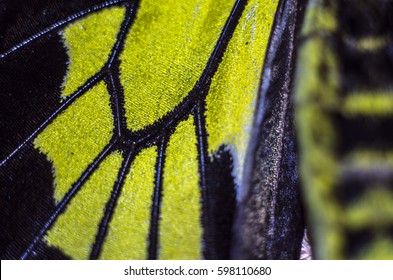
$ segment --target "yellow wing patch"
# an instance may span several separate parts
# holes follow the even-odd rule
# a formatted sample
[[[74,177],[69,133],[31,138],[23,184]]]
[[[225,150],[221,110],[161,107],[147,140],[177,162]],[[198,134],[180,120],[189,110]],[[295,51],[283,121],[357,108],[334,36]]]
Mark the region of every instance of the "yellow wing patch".
[[[61,215],[54,226],[47,234],[45,238],[46,242],[50,245],[61,249],[68,255],[76,259],[88,259],[91,250],[91,246],[94,242],[98,226],[102,218],[106,204],[110,197],[111,191],[116,180],[123,158],[120,153],[115,153],[108,156],[85,184],[77,196],[73,198],[65,213]]]
[[[35,147],[45,154],[53,164],[55,182],[55,197],[56,201],[61,200],[68,191],[73,183],[80,177],[83,172],[98,155],[110,141],[114,127],[112,114],[110,104],[110,98],[104,83],[100,83],[78,99],[58,117],[42,132],[37,137],[34,142]]]
[[[142,0],[134,23],[125,41],[124,49],[120,57],[120,77],[124,92],[124,105],[127,127],[132,131],[137,131],[155,123],[169,113],[184,99],[200,78],[235,1],[218,0],[164,1]],[[236,173],[241,176],[244,159],[264,58],[278,0],[261,1],[251,0],[245,10],[212,83],[207,99],[206,117],[208,137],[208,151],[213,154],[222,144],[229,144],[236,152],[237,166]],[[164,161],[160,220],[158,258],[163,259],[202,259],[202,241],[203,233],[196,130],[193,116],[189,115],[187,120],[180,122],[169,140]],[[105,83],[101,82],[80,97],[55,119],[35,140],[35,147],[45,154],[53,164],[55,183],[55,200],[60,201],[93,160],[102,152],[112,139],[114,127],[109,95]],[[147,257],[147,253],[152,197],[156,173],[157,146],[143,149],[135,158],[127,175],[109,226],[100,257],[104,259],[142,259]],[[108,156],[82,187],[45,237],[47,244],[59,248],[72,257],[78,259],[88,258],[106,205],[124,157],[117,151]],[[63,97],[69,96],[104,66],[115,42],[124,14],[124,8],[111,8],[91,15],[68,26],[63,34],[70,58],[70,64],[64,84]]]
[[[157,147],[152,147],[144,150],[136,157],[132,165],[131,170],[127,177],[112,220],[106,242],[103,247],[101,259],[147,259],[148,242],[147,242],[150,225],[150,209],[152,202],[152,196],[154,187],[155,171],[155,167],[157,155]]]
[[[104,66],[115,42],[125,13],[125,8],[113,7],[93,14],[68,26],[63,33],[64,42],[70,59],[67,74],[63,86],[62,97],[67,97],[73,93]]]
[[[278,1],[274,0],[263,1],[253,0],[248,3],[225,53],[222,61],[216,74],[213,78],[212,83],[207,99],[206,121],[208,136],[208,149],[210,153],[214,153],[224,144],[229,144],[233,151],[232,155],[235,161],[235,172],[240,183],[241,180],[244,160],[248,142],[252,118],[259,86],[263,63]]]
[[[205,66],[235,1],[217,0],[195,0],[187,1],[169,0],[163,1],[145,0],[141,2],[136,21],[129,34],[125,45],[125,49],[120,58],[122,62],[120,68],[122,81],[125,93],[125,106],[128,128],[135,131],[145,128],[147,125],[151,125],[175,108],[184,98],[195,85]]]
[[[201,213],[199,183],[197,141],[195,133],[194,119],[191,115],[188,120],[180,123],[170,139],[166,153],[166,156],[163,181],[163,187],[159,241],[160,245],[159,256],[160,259],[200,259],[202,256],[201,252],[202,246],[202,236]]]

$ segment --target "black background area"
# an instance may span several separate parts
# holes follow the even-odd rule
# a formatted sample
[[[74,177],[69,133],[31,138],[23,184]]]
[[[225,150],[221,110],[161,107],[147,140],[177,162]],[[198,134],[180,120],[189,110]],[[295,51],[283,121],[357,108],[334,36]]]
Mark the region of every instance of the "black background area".
[[[72,15],[83,10],[85,10],[95,5],[107,2],[103,0],[30,0],[0,0],[0,53],[9,49],[27,39],[33,35],[42,31],[60,20],[63,20]]]
[[[236,192],[234,180],[232,175],[233,165],[233,159],[228,148],[222,145],[216,153],[211,157],[209,155],[206,166],[206,181],[209,193],[208,200],[203,203],[207,205],[207,211],[208,221],[212,221],[210,225],[203,225],[210,227],[209,233],[212,234],[208,240],[212,243],[207,243],[205,259],[230,259],[230,255],[231,233],[235,211],[236,201]]]
[[[0,98],[1,102],[0,111],[0,161],[2,161],[23,142],[60,106],[61,97],[61,87],[67,68],[66,64],[68,59],[64,46],[59,35],[55,34],[38,40],[32,44],[19,50],[0,60]]]
[[[47,160],[45,155],[42,154],[31,145],[29,145],[24,152],[13,158],[2,167],[0,175],[0,217],[1,221],[0,234],[0,259],[19,259],[52,214],[55,210],[55,206],[53,196],[53,183],[52,164]],[[37,258],[47,258],[46,255],[53,256],[50,258],[59,259],[67,258],[59,251],[41,244],[39,254],[34,252],[32,255]]]

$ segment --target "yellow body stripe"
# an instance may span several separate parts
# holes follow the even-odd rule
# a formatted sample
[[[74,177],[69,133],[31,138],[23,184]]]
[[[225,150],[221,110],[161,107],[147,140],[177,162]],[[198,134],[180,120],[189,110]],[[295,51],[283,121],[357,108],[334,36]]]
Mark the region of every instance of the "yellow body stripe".
[[[180,123],[170,139],[166,153],[163,180],[163,187],[159,241],[160,246],[159,255],[159,259],[200,259],[202,256],[201,252],[202,246],[202,234],[200,196],[199,183],[197,142],[193,117],[190,116],[188,120]]]
[[[367,149],[357,149],[343,159],[344,164],[349,168],[354,168],[363,172],[371,168],[382,168],[383,166],[386,168],[393,168],[393,150],[387,150],[383,151]]]
[[[393,92],[373,92],[375,93],[367,92],[356,92],[349,95],[344,101],[343,108],[343,114],[349,115],[351,116],[355,115],[374,116],[389,116],[393,115]]]
[[[349,228],[353,230],[360,230],[364,229],[366,230],[372,228],[379,230],[383,229],[389,221],[391,225],[393,221],[393,195],[388,189],[376,186],[373,186],[373,189],[368,191],[363,195],[348,208],[346,213],[345,220],[348,224]]]
[[[339,74],[337,68],[338,66],[336,60],[337,59],[330,47],[326,45],[323,38],[317,37],[315,39],[304,42],[300,51],[300,55],[299,59],[302,59],[303,63],[298,65],[297,70],[297,74],[296,89],[298,93],[296,96],[296,104],[305,108],[316,109],[320,106],[328,110],[340,107],[341,102],[340,101],[337,90],[339,86]],[[322,82],[318,74],[322,65],[325,65],[328,69],[325,79]],[[324,90],[320,90],[322,86]]]
[[[337,5],[336,1],[330,1],[328,6],[325,0],[313,0],[308,2],[307,8],[302,29],[301,34],[306,36],[309,35],[314,35],[318,34],[321,35],[333,32],[337,30],[338,24],[336,14]],[[310,57],[316,55],[316,53],[310,53]]]
[[[136,157],[133,163],[129,174],[128,174],[111,223],[106,241],[104,244],[101,256],[102,259],[146,259],[148,246],[148,234],[150,226],[150,209],[152,202],[152,196],[154,187],[155,171],[155,167],[157,155],[157,147],[152,147],[144,150]]]
[[[333,32],[336,28],[336,1],[331,1],[328,5],[324,5],[323,1],[313,0],[308,3],[302,35],[307,36],[315,35],[304,42],[299,48],[296,85],[296,102],[297,110],[296,119],[300,140],[300,145],[302,158],[300,164],[303,181],[303,192],[307,202],[310,224],[313,225],[312,232],[315,237],[313,241],[315,245],[315,258],[330,259],[338,259],[342,257],[341,253],[343,245],[342,232],[342,210],[334,196],[334,187],[337,183],[338,168],[335,150],[337,141],[333,123],[328,114],[333,108],[339,108],[338,88],[339,84],[339,76],[337,59],[330,45],[326,44],[323,36],[324,32]],[[320,70],[323,65],[325,71],[323,80],[320,76]]]
[[[187,1],[169,0],[145,0],[141,2],[136,20],[126,40],[125,49],[120,58],[122,62],[120,67],[121,79],[125,93],[125,106],[128,128],[135,131],[150,126],[176,107],[184,98],[194,86],[199,78],[209,58],[222,29],[231,11],[234,1],[220,0],[191,0]]]
[[[62,96],[67,97],[73,93],[104,66],[106,62],[117,37],[121,23],[124,17],[125,9],[118,7],[113,7],[93,14],[68,26],[63,33],[64,42],[70,59],[67,74],[63,86]]]
[[[370,245],[360,253],[360,259],[369,260],[392,260],[393,258],[393,247],[392,245],[393,243],[391,238],[387,238],[382,236],[378,236],[373,243],[373,244]]]
[[[61,200],[68,191],[73,183],[77,180],[88,166],[99,154],[109,142],[111,138],[113,129],[113,119],[110,104],[110,98],[104,83],[100,83],[84,95],[78,99],[60,115],[42,132],[38,136],[34,141],[35,147],[45,154],[53,164],[55,189],[55,197],[56,201]]]
[[[343,38],[346,43],[351,46],[360,51],[365,52],[372,52],[377,51],[387,46],[390,39],[386,36],[371,36],[369,37],[364,37],[357,39],[359,38],[345,37]]]
[[[363,51],[375,51],[384,47],[387,46],[388,42],[388,38],[386,37],[364,37],[366,38],[362,38],[359,40],[357,42],[358,49],[362,50]]]
[[[213,153],[219,149],[221,145],[227,144],[234,150],[232,155],[235,162],[235,172],[240,183],[242,175],[244,160],[248,142],[254,109],[260,81],[263,63],[273,22],[275,12],[278,2],[277,0],[271,0],[265,1],[253,0],[248,3],[225,53],[222,61],[215,76],[213,78],[210,90],[207,99],[206,123],[208,136],[208,152]]]
[[[110,197],[111,191],[116,180],[123,158],[120,153],[115,153],[108,156],[100,165],[90,178],[84,185],[76,197],[74,197],[67,209],[58,219],[55,225],[50,229],[45,237],[47,244],[61,249],[66,254],[76,259],[84,259],[88,258],[90,253],[92,244],[94,243],[97,230],[104,213],[105,206]]]

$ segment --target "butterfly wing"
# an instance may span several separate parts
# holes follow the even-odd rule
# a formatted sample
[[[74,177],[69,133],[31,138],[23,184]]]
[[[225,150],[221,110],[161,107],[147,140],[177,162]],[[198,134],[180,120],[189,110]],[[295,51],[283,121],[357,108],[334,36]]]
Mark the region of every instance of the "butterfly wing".
[[[236,199],[236,187],[241,186],[255,103],[257,99],[264,58],[278,1],[267,1],[262,5],[257,1],[224,1],[219,8],[214,1],[182,3],[146,1],[115,1],[99,3],[55,23],[30,38],[30,43],[14,45],[2,53],[2,66],[13,68],[2,72],[4,84],[15,81],[15,71],[22,77],[29,76],[17,59],[29,58],[34,74],[13,97],[18,101],[2,98],[23,108],[27,105],[43,114],[26,113],[25,124],[16,116],[15,129],[7,137],[2,164],[2,172],[5,219],[3,254],[6,258],[157,258],[229,258],[232,225]],[[36,92],[40,99],[53,104],[26,104],[20,95]],[[51,89],[40,88],[48,78],[53,84]],[[49,71],[42,72],[37,61]],[[52,40],[57,47],[47,48]],[[51,60],[51,51],[57,59]]]

